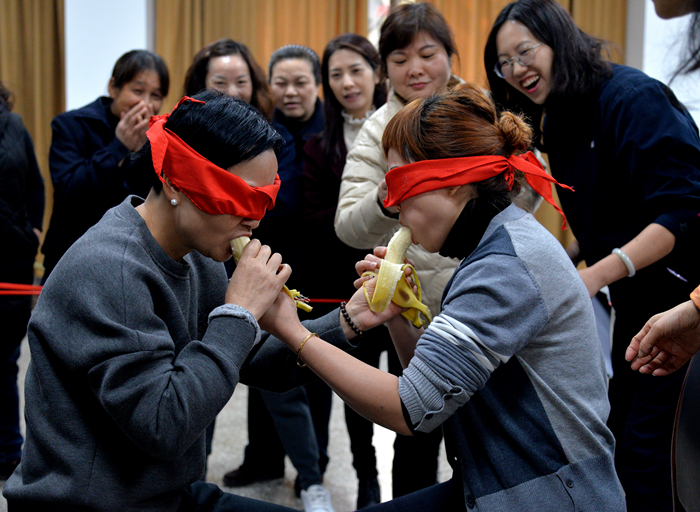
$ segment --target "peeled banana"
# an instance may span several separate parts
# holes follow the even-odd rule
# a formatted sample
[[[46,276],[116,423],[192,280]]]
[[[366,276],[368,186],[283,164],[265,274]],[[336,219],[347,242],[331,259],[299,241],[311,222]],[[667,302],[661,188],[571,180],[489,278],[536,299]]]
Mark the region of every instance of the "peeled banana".
[[[313,308],[308,303],[309,299],[305,297],[297,290],[290,290],[285,284],[283,287],[283,291],[293,299],[297,307],[298,308],[309,313]],[[230,242],[236,264],[239,261],[245,247],[249,242],[251,238],[243,236],[233,239]]]
[[[417,328],[432,320],[432,316],[428,307],[421,302],[421,286],[414,268],[410,265],[404,263],[408,249],[412,243],[410,229],[403,226],[391,239],[388,245],[386,255],[381,264],[378,272],[365,272],[362,276],[375,275],[377,282],[371,299],[364,284],[365,296],[371,310],[376,313],[383,312],[392,301],[403,308],[411,308],[402,315],[410,320]],[[406,266],[412,269],[411,275],[418,289],[417,296],[414,292],[405,275]]]

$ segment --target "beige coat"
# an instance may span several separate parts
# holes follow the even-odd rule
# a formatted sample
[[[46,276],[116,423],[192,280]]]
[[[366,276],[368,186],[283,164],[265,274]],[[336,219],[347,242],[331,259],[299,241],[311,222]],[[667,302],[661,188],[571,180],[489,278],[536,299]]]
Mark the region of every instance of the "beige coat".
[[[391,89],[387,103],[375,112],[364,124],[348,154],[342,177],[338,205],[334,223],[337,236],[345,243],[354,248],[370,250],[377,246],[387,245],[391,237],[400,227],[398,220],[384,215],[377,201],[377,190],[388,169],[381,142],[384,131],[389,121],[405,104]],[[442,292],[459,262],[457,259],[444,257],[436,253],[430,253],[418,245],[412,245],[407,255],[415,264],[423,290],[423,301],[430,309],[434,317],[439,313]],[[514,202],[526,211],[535,212],[542,198],[525,184],[521,193]],[[454,82],[462,81],[456,77],[452,77]]]
[[[384,215],[377,201],[377,190],[388,169],[381,143],[383,132],[390,119],[405,105],[392,89],[389,94],[387,103],[375,112],[364,124],[348,154],[342,177],[338,206],[335,219],[335,229],[338,237],[346,244],[356,248],[370,250],[377,246],[387,245],[391,237],[400,227],[399,220]],[[434,317],[438,314],[443,290],[458,264],[459,260],[452,258],[446,258],[436,253],[429,253],[419,245],[412,245],[408,252],[408,258],[414,261],[423,291],[423,301],[430,309]]]

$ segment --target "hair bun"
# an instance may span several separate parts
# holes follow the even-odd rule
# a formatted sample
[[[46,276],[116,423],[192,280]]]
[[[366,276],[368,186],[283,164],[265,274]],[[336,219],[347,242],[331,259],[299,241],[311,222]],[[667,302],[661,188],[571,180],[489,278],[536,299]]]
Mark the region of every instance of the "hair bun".
[[[533,134],[532,130],[522,117],[509,111],[504,111],[500,116],[498,122],[498,126],[503,136],[505,144],[510,150],[511,154],[516,154],[524,152],[530,147]]]

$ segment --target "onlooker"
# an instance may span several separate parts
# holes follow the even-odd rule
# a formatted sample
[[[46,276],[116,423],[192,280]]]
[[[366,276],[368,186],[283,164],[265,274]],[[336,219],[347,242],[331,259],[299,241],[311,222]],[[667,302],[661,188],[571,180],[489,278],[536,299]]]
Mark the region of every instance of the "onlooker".
[[[381,146],[382,133],[389,120],[408,102],[414,99],[427,97],[448,86],[453,86],[461,81],[451,73],[452,59],[456,49],[451,31],[443,17],[435,7],[426,3],[407,4],[393,7],[381,27],[379,46],[382,70],[388,76],[391,87],[386,104],[377,110],[363,125],[348,152],[342,178],[335,220],[335,228],[338,238],[347,245],[358,249],[371,250],[376,246],[385,244],[400,227],[396,212],[384,208],[380,201],[385,197],[386,189],[382,184],[387,167]],[[429,435],[409,438],[398,434],[395,442],[392,475],[393,496],[397,497],[434,484],[437,480],[438,454],[442,435],[438,428]],[[423,298],[434,315],[438,313],[442,291],[457,265],[457,260],[429,254],[419,246],[412,246],[407,256],[415,262],[423,289]],[[391,370],[399,374],[402,365],[391,363]]]
[[[582,32],[565,9],[554,0],[520,0],[505,7],[494,23],[485,50],[485,64],[494,99],[503,108],[528,113],[537,133],[543,109],[547,111],[537,140],[549,157],[552,175],[577,191],[561,191],[559,198],[578,242],[567,250],[575,263],[585,260],[587,267],[579,271],[591,297],[607,284],[615,314],[612,355],[614,375],[610,385],[611,414],[608,423],[617,440],[615,454],[617,471],[626,493],[629,511],[671,510],[670,444],[674,418],[684,371],[659,379],[632,371],[624,358],[630,339],[653,313],[667,309],[688,296],[694,283],[700,282],[700,273],[694,260],[700,240],[700,139],[692,118],[668,87],[635,69],[606,62],[601,54],[602,42]],[[650,295],[648,290],[664,290]]]
[[[334,227],[334,221],[343,169],[348,151],[365,121],[386,102],[387,95],[386,84],[381,75],[381,62],[377,51],[367,39],[357,34],[344,34],[330,41],[324,51],[321,70],[323,87],[325,127],[320,134],[310,139],[304,147],[305,163],[300,187],[302,191],[300,212],[303,228],[300,234],[302,247],[312,247],[322,242],[326,254],[333,254],[332,258],[299,258],[297,271],[305,293],[312,298],[346,300],[354,291],[351,284],[356,276],[354,263],[363,259],[367,251],[352,249],[337,238]],[[345,405],[345,414],[354,466],[359,480],[357,502],[357,510],[381,502],[375,451],[372,443],[373,424]],[[330,388],[323,381],[306,385],[312,408],[312,415],[319,413],[318,421],[314,420],[322,458],[327,449],[328,439],[328,425],[332,395]],[[401,369],[388,333],[383,326],[368,333],[353,354],[357,358],[376,367],[381,353],[386,350]],[[335,304],[315,303],[312,314],[319,316],[335,308]]]
[[[297,267],[299,250],[298,235],[301,224],[298,205],[299,183],[303,168],[303,145],[314,135],[323,130],[323,115],[318,93],[321,79],[319,60],[314,51],[304,46],[290,45],[278,49],[272,54],[269,64],[269,82],[275,109],[272,124],[282,136],[285,144],[280,156],[278,169],[281,185],[275,209],[266,214],[263,225],[256,231],[256,237],[281,253],[293,269]],[[322,486],[323,472],[318,443],[307,394],[305,388],[297,388],[283,394],[254,389],[249,390],[248,443],[243,464],[224,475],[224,484],[234,487],[283,475],[285,451],[299,473],[296,484],[307,511],[332,511],[330,493]],[[290,280],[290,287],[304,289],[294,272]]]
[[[184,94],[191,96],[205,89],[214,89],[230,96],[238,98],[249,103],[261,111],[265,116],[270,117],[274,108],[265,74],[245,44],[229,39],[221,39],[204,47],[195,55],[186,75],[184,89]]]
[[[144,144],[150,117],[158,113],[169,88],[168,68],[160,57],[148,51],[134,50],[123,54],[116,62],[108,85],[109,97],[101,97],[85,107],[61,114],[52,121],[52,139],[49,157],[49,165],[54,191],[53,211],[42,250],[44,254],[45,280],[68,248],[110,208],[118,204],[131,192],[147,195],[149,189],[136,182],[127,187],[124,162],[129,151],[136,151]]]
[[[206,89],[217,90],[222,93],[242,100],[260,110],[267,118],[271,118],[273,106],[268,84],[263,71],[248,48],[242,43],[227,39],[221,39],[206,46],[195,55],[186,75],[184,86],[184,95],[192,96]],[[283,474],[283,464],[284,452],[274,428],[270,427],[267,432],[270,442],[275,446],[279,446],[278,450]],[[211,454],[212,444],[216,421],[212,421],[207,430],[207,456]],[[230,259],[226,264],[228,275],[233,272]],[[249,412],[249,416],[256,417],[255,410]],[[271,423],[271,418],[266,424]]]
[[[0,253],[0,283],[32,284],[34,279],[34,263],[38,248],[44,213],[44,184],[37,163],[31,138],[18,115],[11,112],[13,104],[11,92],[0,81],[0,238],[4,247]],[[6,480],[20,462],[23,439],[20,430],[19,396],[17,382],[20,345],[27,331],[27,324],[31,311],[32,297],[27,295],[0,296],[0,326],[2,333],[0,340],[0,480]]]

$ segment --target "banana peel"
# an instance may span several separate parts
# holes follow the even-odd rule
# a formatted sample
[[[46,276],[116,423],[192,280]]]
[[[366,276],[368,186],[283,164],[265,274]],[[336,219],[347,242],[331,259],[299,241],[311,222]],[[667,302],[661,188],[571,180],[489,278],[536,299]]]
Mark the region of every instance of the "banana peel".
[[[366,299],[371,310],[376,313],[384,312],[391,302],[409,310],[401,314],[417,327],[421,327],[432,320],[432,316],[428,307],[421,302],[422,294],[420,282],[413,266],[404,262],[408,249],[412,243],[410,229],[403,226],[391,239],[387,248],[387,253],[379,268],[379,272],[365,272],[363,276],[373,276],[377,279],[375,289],[371,299],[364,282],[363,287]],[[416,295],[405,274],[406,267],[412,268],[412,277],[418,290]]]
[[[309,299],[301,294],[298,290],[294,289],[290,290],[285,284],[282,289],[288,296],[294,300],[297,308],[307,312],[312,311],[313,307],[309,305]],[[245,247],[249,242],[251,238],[243,236],[234,239],[230,241],[231,246],[235,262],[238,263],[239,260]]]

